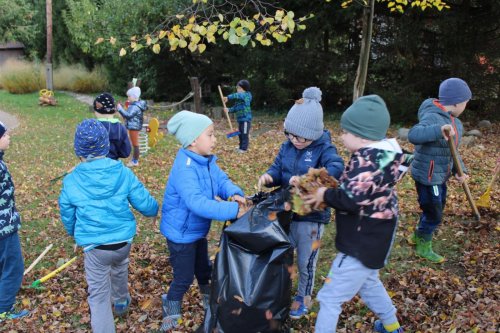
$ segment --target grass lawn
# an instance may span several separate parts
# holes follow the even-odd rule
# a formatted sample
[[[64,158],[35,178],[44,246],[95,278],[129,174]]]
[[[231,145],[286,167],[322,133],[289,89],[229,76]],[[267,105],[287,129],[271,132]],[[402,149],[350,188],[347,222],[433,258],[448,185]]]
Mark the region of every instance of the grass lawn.
[[[13,133],[10,147],[4,157],[16,185],[16,202],[23,221],[21,236],[26,268],[51,242],[55,246],[25,279],[24,286],[17,299],[33,312],[27,319],[2,323],[4,332],[88,332],[90,328],[82,254],[71,267],[45,284],[42,290],[27,288],[31,283],[74,256],[72,239],[67,236],[60,221],[57,203],[61,182],[51,183],[51,179],[57,177],[79,162],[73,152],[74,127],[84,118],[94,117],[87,106],[64,94],[57,94],[58,107],[39,107],[37,94],[13,95],[0,90],[0,109],[17,116],[21,124]],[[390,262],[380,273],[397,307],[400,318],[408,332],[495,332],[498,327],[499,289],[499,192],[498,187],[492,191],[492,208],[483,212],[481,224],[463,223],[473,218],[462,190],[456,182],[450,181],[448,203],[443,224],[436,236],[435,251],[447,257],[447,261],[441,265],[430,264],[415,257],[412,249],[405,240],[414,229],[419,213],[413,182],[408,175],[398,186],[400,201],[400,223]],[[117,319],[117,331],[122,332],[148,332],[157,329],[161,320],[160,295],[166,291],[172,275],[164,240],[148,219],[138,215],[139,229],[131,255],[129,283],[134,302],[127,317]],[[242,156],[234,151],[239,139],[225,139],[226,125],[224,118],[216,121],[218,131],[216,153],[219,158],[219,164],[247,194],[255,193],[258,178],[272,162],[284,137],[282,133],[283,115],[265,116],[258,113],[252,125],[253,134],[250,151]],[[459,149],[472,175],[469,184],[475,198],[483,193],[490,178],[498,152],[499,124],[494,124],[473,147]],[[160,203],[173,159],[179,147],[172,136],[166,136],[141,161],[140,166],[134,170],[140,179]],[[370,332],[375,317],[358,297],[345,305],[338,328],[338,332]],[[335,228],[333,223],[326,228],[319,257],[315,292],[321,287],[335,253],[334,239]],[[197,288],[191,288],[184,300],[183,331],[190,332],[202,322],[202,308]],[[346,162],[349,156],[340,143],[338,117],[327,116],[326,127],[330,130],[341,155]],[[316,302],[307,318],[292,323],[295,332],[312,332],[318,306]],[[211,253],[215,255],[221,223],[214,223],[209,236]],[[145,115],[158,117],[164,123],[173,113],[165,111],[156,111]],[[413,150],[412,144],[404,143],[404,149]],[[389,134],[396,135],[396,127]]]

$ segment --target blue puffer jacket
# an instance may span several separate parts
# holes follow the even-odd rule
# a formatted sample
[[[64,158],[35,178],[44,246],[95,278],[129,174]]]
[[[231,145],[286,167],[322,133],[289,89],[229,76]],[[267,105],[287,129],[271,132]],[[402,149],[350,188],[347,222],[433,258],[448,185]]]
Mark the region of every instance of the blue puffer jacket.
[[[207,236],[212,219],[222,221],[236,218],[238,211],[238,206],[237,202],[217,201],[216,196],[226,200],[236,194],[243,196],[243,191],[231,182],[227,175],[222,171],[216,163],[217,158],[213,155],[205,157],[186,149],[180,149],[173,164],[167,184],[162,207],[162,216],[160,228],[161,232],[167,239],[176,243],[192,243]]]
[[[134,101],[129,105],[127,110],[125,110],[119,105],[117,109],[122,116],[126,119],[126,128],[129,130],[136,130],[138,131],[142,129],[143,123],[143,112],[148,109],[146,101],[142,100],[138,101]]]
[[[17,232],[21,224],[21,219],[15,205],[14,186],[11,176],[6,165],[3,160],[4,151],[0,151],[0,239],[5,238]]]
[[[307,147],[300,150],[296,149],[290,140],[283,143],[275,160],[267,172],[273,179],[273,183],[266,185],[270,187],[278,186],[287,187],[292,176],[298,176],[306,174],[309,168],[320,168],[325,167],[330,175],[338,179],[344,170],[344,163],[341,157],[337,153],[337,149],[332,143],[329,131],[325,130],[323,134],[319,139],[314,141]],[[330,208],[322,212],[316,212],[303,216],[294,215],[293,221],[303,221],[323,223],[329,223],[330,215]]]
[[[158,204],[131,170],[124,166],[122,162],[107,158],[103,158],[87,162],[81,163],[69,174],[63,179],[63,185],[59,199],[59,203],[61,218],[67,233],[75,238],[76,243],[80,246],[111,244],[130,240],[136,234],[136,221],[134,215],[130,209],[129,204],[145,216],[155,217],[158,212]]]
[[[433,99],[427,99],[421,105],[418,112],[419,123],[410,129],[408,136],[409,141],[415,145],[414,160],[411,166],[411,173],[414,180],[425,185],[436,185],[445,183],[452,173],[457,173],[453,165],[453,161],[447,141],[443,138],[441,127],[446,124],[452,125],[456,133],[455,140],[455,144],[457,148],[460,143],[463,131],[463,126],[459,119],[444,110],[437,100]],[[460,160],[462,167],[465,173],[465,168]]]

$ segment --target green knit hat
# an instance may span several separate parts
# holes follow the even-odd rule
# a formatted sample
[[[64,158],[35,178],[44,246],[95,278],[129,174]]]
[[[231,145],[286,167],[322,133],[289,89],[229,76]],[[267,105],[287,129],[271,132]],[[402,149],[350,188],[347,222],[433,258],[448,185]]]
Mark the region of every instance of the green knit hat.
[[[213,123],[211,119],[204,115],[184,110],[174,115],[167,123],[167,128],[169,133],[173,134],[182,145],[183,148],[185,148],[192,144],[203,132],[203,131]]]
[[[390,122],[390,116],[385,103],[382,98],[377,95],[369,95],[358,98],[343,114],[340,122],[343,129],[359,137],[375,141],[379,141],[385,138]]]

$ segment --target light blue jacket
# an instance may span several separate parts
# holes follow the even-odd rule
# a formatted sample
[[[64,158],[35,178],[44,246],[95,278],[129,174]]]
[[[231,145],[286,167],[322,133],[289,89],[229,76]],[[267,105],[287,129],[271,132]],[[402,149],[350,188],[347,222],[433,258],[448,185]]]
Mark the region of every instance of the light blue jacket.
[[[446,124],[452,125],[456,133],[455,139],[456,148],[460,143],[463,131],[463,126],[459,119],[439,107],[440,105],[437,100],[431,98],[424,101],[420,107],[418,113],[419,123],[412,127],[409,132],[408,137],[409,141],[415,145],[414,159],[411,165],[411,173],[414,180],[425,185],[437,185],[445,183],[451,174],[456,172],[448,143],[444,138],[441,131],[441,127]],[[460,162],[465,173],[465,170],[462,160]]]
[[[75,238],[76,243],[81,246],[111,244],[131,240],[136,232],[136,220],[128,204],[146,216],[155,217],[158,212],[158,204],[131,170],[124,166],[122,162],[107,158],[103,158],[81,163],[63,179],[63,185],[59,199],[59,203],[61,218],[67,233]]]
[[[243,191],[231,182],[227,175],[222,171],[216,163],[217,158],[213,155],[205,157],[186,149],[180,149],[173,164],[168,180],[164,196],[160,229],[162,234],[169,240],[178,243],[191,243],[206,237],[212,220],[224,221],[236,218],[238,211],[238,206],[237,202],[217,201],[216,197],[226,200],[236,194],[243,196]]]

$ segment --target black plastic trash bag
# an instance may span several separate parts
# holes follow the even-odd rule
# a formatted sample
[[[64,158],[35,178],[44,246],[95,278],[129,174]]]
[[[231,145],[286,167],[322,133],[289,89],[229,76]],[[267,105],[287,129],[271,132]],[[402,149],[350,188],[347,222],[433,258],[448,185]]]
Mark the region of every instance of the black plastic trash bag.
[[[290,201],[290,192],[286,189],[278,192],[257,194],[250,198],[257,204],[249,212],[224,229],[221,237],[220,248],[213,267],[210,305],[206,313],[203,332],[231,333],[282,332],[286,331],[285,322],[288,318],[290,303],[292,282],[290,276],[290,272],[293,261],[293,250],[288,237],[289,226],[291,222],[292,212],[285,210],[285,202]]]

